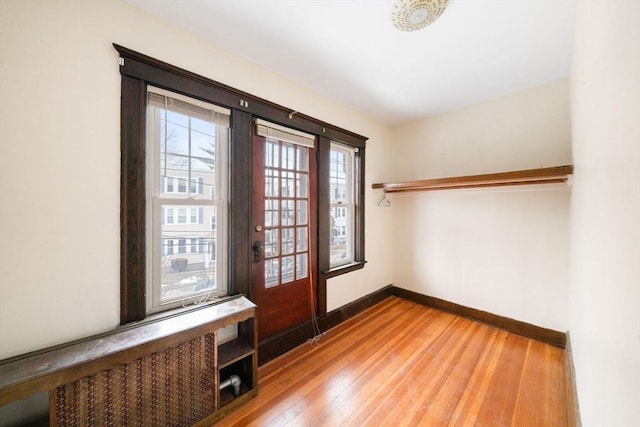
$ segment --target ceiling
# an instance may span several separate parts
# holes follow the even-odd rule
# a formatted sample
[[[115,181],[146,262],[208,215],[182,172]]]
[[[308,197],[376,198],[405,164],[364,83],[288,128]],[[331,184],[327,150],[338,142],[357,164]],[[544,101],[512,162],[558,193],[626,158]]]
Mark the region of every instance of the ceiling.
[[[394,0],[126,0],[177,25],[189,29],[217,44],[287,78],[352,106],[388,124],[396,124],[474,104],[569,76],[569,71],[576,0],[451,0],[440,18],[425,29],[412,32],[401,32],[390,23]]]

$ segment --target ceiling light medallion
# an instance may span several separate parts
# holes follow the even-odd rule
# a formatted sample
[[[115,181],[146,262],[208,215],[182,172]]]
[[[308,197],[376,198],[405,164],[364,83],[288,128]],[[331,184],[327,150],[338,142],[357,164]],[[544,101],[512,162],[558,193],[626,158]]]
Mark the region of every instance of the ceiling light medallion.
[[[392,22],[397,28],[403,31],[413,31],[421,29],[432,23],[442,14],[446,7],[448,0],[397,0],[392,11]]]

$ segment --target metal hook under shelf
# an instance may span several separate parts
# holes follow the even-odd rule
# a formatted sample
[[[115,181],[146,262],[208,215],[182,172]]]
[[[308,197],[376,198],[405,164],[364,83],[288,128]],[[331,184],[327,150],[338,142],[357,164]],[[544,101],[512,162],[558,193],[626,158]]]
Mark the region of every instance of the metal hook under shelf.
[[[387,192],[385,189],[383,198],[378,202],[378,206],[383,207],[390,207],[391,205],[391,201],[387,196]]]

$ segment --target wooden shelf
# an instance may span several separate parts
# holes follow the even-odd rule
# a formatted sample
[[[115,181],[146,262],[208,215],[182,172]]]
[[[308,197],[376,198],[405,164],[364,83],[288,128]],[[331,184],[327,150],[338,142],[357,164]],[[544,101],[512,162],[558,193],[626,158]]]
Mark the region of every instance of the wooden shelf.
[[[401,182],[381,183],[376,183],[372,184],[372,189],[382,189],[386,192],[401,192],[455,189],[489,187],[541,184],[563,183],[567,182],[568,178],[573,172],[573,165],[505,172],[488,174],[464,176],[442,178]]]
[[[251,344],[241,337],[238,338],[223,344],[219,348],[219,369],[223,368],[255,352],[254,348]]]

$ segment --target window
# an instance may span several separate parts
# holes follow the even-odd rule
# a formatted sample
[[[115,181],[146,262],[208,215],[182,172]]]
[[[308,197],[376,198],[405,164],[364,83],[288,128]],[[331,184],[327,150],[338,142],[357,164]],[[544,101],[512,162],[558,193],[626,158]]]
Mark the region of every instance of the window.
[[[332,141],[330,150],[329,177],[330,203],[329,207],[330,215],[330,267],[335,267],[355,262],[354,230],[355,226],[355,208],[354,204],[355,184],[354,178],[355,154],[357,149]]]
[[[227,148],[229,136],[229,111],[213,105],[149,86],[147,108],[147,167],[147,269],[152,273],[147,275],[147,313],[226,293],[226,201]],[[210,223],[204,223],[205,216],[212,218]],[[207,251],[197,249],[207,247]],[[212,228],[214,222],[218,227]]]

